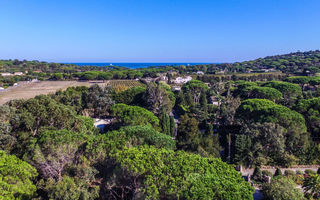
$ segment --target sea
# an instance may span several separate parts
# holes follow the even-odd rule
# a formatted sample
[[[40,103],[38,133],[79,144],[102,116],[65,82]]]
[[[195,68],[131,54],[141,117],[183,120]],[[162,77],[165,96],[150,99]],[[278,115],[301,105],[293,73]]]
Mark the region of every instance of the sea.
[[[142,68],[152,67],[167,66],[178,66],[182,65],[189,66],[207,64],[212,64],[210,63],[63,63],[66,64],[74,64],[80,66],[102,66],[100,67],[109,66],[118,66],[125,67],[133,69]]]

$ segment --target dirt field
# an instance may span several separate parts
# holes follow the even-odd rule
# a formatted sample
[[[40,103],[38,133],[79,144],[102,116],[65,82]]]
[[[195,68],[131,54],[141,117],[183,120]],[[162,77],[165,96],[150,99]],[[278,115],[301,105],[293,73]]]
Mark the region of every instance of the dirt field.
[[[29,99],[41,94],[47,94],[56,92],[56,91],[61,89],[63,90],[69,87],[76,86],[88,86],[88,87],[94,84],[95,84],[95,82],[89,82],[67,81],[41,81],[39,82],[19,82],[18,86],[9,87],[8,89],[1,91],[0,92],[0,105],[1,105],[11,100],[16,99]],[[107,82],[103,83],[101,82],[96,83],[102,86],[107,84]]]

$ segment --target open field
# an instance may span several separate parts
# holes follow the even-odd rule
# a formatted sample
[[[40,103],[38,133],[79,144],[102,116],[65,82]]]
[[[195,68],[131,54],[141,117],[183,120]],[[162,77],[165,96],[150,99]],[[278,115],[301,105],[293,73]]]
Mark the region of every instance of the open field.
[[[19,82],[18,86],[9,87],[9,88],[3,91],[0,91],[0,105],[14,99],[29,99],[41,94],[45,94],[54,93],[59,90],[63,90],[69,87],[78,86],[88,86],[88,87],[94,84],[97,84],[103,86],[107,84],[107,82],[103,83],[104,82],[99,82],[95,83],[94,81],[87,82],[69,81],[43,81],[39,82],[34,82],[30,83],[26,82]]]
[[[140,82],[136,80],[110,80],[106,82],[107,85],[113,87],[121,87],[121,86],[130,88],[133,87],[143,86],[144,85]]]

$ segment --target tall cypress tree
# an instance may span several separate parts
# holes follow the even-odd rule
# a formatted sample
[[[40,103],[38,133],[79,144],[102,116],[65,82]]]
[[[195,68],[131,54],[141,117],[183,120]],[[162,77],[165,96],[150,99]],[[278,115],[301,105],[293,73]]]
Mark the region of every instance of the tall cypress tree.
[[[175,130],[176,126],[175,122],[174,117],[171,116],[170,119],[170,134],[173,138],[175,135]]]
[[[160,117],[160,125],[162,129],[162,132],[165,134],[170,135],[170,118],[166,111],[166,110],[163,106],[161,109],[160,115],[159,119]]]

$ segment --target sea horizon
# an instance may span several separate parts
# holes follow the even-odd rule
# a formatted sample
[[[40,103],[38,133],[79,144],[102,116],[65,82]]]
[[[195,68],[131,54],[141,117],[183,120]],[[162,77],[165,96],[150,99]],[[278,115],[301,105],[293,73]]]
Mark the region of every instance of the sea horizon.
[[[65,62],[62,64],[72,64],[80,66],[97,66],[101,67],[110,66],[116,66],[125,67],[133,69],[142,68],[152,67],[169,66],[178,66],[182,65],[189,66],[197,65],[210,64],[215,64],[213,63],[195,63],[189,62],[191,63],[185,62],[186,63],[163,62],[165,63],[159,62],[152,63],[148,62],[117,62],[113,63],[109,62]]]

